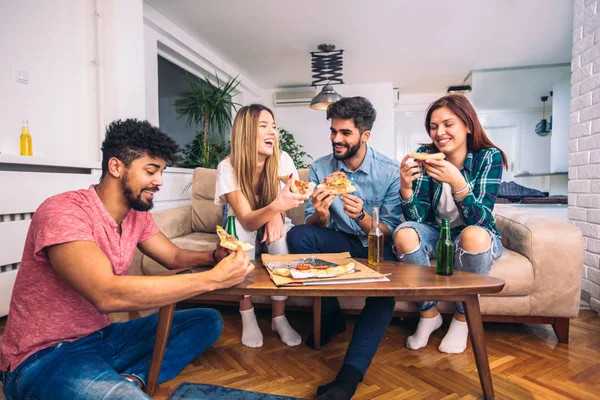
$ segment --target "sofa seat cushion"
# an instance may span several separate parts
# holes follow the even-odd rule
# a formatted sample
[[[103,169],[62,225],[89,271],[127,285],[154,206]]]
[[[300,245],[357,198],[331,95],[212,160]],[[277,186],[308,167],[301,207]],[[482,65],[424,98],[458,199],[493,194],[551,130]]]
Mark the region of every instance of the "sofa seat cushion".
[[[187,235],[172,239],[172,242],[177,246],[186,249],[199,251],[206,250],[211,250],[215,248],[218,240],[218,236],[212,233],[194,232]],[[145,275],[155,275],[165,271],[165,268],[147,256],[144,256],[142,262],[142,269]]]

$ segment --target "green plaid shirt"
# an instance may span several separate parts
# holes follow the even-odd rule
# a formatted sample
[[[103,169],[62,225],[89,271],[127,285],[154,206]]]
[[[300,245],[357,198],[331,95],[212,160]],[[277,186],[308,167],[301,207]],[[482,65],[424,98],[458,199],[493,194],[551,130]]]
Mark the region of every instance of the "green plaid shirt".
[[[503,162],[501,153],[495,148],[488,148],[476,152],[468,150],[461,173],[469,186],[469,193],[461,200],[454,200],[466,226],[477,225],[492,231],[500,236],[492,212],[498,193],[502,176]],[[435,214],[442,192],[442,184],[423,173],[420,178],[413,181],[413,194],[410,199],[401,201],[403,213],[406,220],[425,223],[436,227]],[[430,149],[426,146],[422,146],[416,152],[430,153]]]

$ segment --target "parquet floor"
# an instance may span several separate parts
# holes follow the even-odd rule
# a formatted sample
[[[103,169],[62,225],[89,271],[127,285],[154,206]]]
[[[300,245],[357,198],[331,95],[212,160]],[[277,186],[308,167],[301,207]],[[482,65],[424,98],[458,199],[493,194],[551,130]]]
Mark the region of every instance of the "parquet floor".
[[[558,344],[550,326],[500,323],[484,323],[491,370],[497,399],[600,399],[600,315],[586,310],[571,322],[571,341],[569,345]],[[349,329],[318,352],[303,345],[293,348],[285,347],[270,329],[270,310],[257,310],[259,322],[265,336],[264,345],[261,349],[246,348],[239,340],[241,322],[237,310],[230,307],[219,307],[225,319],[224,333],[215,345],[182,371],[178,377],[161,385],[153,398],[165,400],[178,385],[184,382],[206,383],[248,390],[312,399],[317,386],[331,380],[339,369],[351,334],[355,317],[349,317]],[[437,348],[449,322],[433,335],[427,348],[417,351],[408,351],[404,345],[406,338],[414,329],[417,321],[394,319],[363,382],[359,387],[354,400],[379,399],[481,399],[482,394],[470,345],[465,353],[460,355],[448,355],[438,352]],[[311,314],[302,312],[290,312],[287,317],[305,338],[311,329]],[[0,321],[0,337],[7,319],[3,317]]]

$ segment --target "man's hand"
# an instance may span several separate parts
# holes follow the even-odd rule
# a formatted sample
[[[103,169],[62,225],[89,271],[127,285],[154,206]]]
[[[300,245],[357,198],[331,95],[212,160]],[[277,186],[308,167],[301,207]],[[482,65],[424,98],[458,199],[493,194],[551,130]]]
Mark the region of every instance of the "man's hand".
[[[268,221],[265,226],[263,238],[261,239],[261,243],[266,241],[268,245],[280,239],[284,236],[285,230],[283,220],[281,215],[276,215],[275,217]]]
[[[359,215],[363,209],[364,204],[363,200],[356,196],[347,193],[340,196],[343,203],[343,208],[345,213],[352,219],[356,219]]]
[[[217,263],[219,262],[229,255],[232,252],[227,249],[221,246],[220,241],[218,241],[216,250],[214,253],[214,259],[215,257]]]
[[[250,263],[248,254],[242,250],[241,246],[238,246],[237,251],[230,254],[218,263],[210,272],[213,273],[217,284],[217,289],[227,288],[239,284],[245,279],[246,275],[254,269],[254,265]]]
[[[323,188],[317,188],[312,195],[312,204],[314,208],[316,213],[320,215],[323,220],[329,218],[330,214],[329,210],[336,196],[336,195],[331,193],[329,189]]]

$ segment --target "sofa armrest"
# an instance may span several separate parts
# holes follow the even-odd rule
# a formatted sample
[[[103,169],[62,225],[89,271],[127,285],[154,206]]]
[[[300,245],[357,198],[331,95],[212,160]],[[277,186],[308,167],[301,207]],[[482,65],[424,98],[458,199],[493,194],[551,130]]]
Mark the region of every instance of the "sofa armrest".
[[[153,214],[154,219],[161,232],[168,238],[171,239],[190,234],[192,231],[192,210],[191,206],[184,206],[158,211]]]
[[[534,287],[530,299],[530,307],[533,315],[544,315],[556,317],[575,317],[579,310],[584,248],[584,241],[581,232],[570,223],[532,212],[509,206],[496,206],[494,210],[498,228],[502,236],[502,242],[504,247],[519,253],[528,258],[533,266],[534,278]]]

